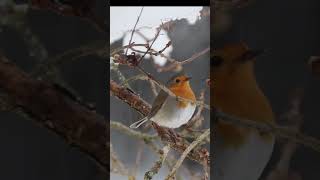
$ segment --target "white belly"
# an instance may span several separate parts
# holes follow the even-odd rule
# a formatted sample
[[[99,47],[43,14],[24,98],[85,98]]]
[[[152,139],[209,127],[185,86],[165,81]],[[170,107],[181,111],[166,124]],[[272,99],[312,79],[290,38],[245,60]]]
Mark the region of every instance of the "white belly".
[[[243,145],[237,149],[228,149],[221,147],[221,140],[219,143],[219,138],[217,135],[217,141],[214,140],[213,147],[213,179],[216,180],[258,180],[271,156],[273,150],[274,140],[267,142],[262,140],[258,134],[253,132],[247,140],[247,143]]]
[[[154,117],[150,118],[150,120],[156,123],[160,126],[166,127],[169,128],[177,128],[184,124],[186,124],[191,118],[196,108],[196,105],[191,105],[191,103],[188,103],[188,104],[185,108],[181,109],[177,107],[177,102],[175,97],[168,96],[168,97],[165,103],[162,107],[157,113]]]

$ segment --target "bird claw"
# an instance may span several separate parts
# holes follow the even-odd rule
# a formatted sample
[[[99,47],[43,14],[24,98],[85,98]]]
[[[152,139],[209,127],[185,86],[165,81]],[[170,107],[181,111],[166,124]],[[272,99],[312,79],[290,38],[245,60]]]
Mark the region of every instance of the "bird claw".
[[[168,129],[168,131],[170,138],[173,143],[176,143],[178,138],[179,138],[178,134],[176,133],[175,132],[173,129]]]

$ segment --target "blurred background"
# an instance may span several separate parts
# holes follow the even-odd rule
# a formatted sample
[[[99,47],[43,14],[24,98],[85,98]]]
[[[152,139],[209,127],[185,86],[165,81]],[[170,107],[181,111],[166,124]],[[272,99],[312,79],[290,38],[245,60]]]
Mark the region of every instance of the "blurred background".
[[[55,179],[66,180],[74,179],[81,180],[98,180],[106,178],[99,172],[95,163],[77,149],[72,148],[61,138],[30,120],[23,117],[12,112],[0,112],[1,125],[0,128],[0,140],[1,144],[0,153],[0,179],[4,179],[19,180],[23,179],[34,180],[57,180]],[[29,73],[39,64],[68,50],[81,47],[100,40],[106,43],[108,36],[107,32],[99,32],[91,23],[78,17],[66,16],[52,12],[54,11],[30,9],[28,5],[29,1],[18,1],[4,0],[0,2],[0,49],[2,53],[24,70]],[[106,92],[107,76],[108,71],[106,65],[105,60],[92,54],[91,56],[85,56],[59,66],[60,77],[62,81],[75,91],[84,101],[96,104],[97,112],[108,118],[108,97]],[[107,17],[105,0],[98,0],[93,10],[102,21],[106,21]]]
[[[307,62],[311,56],[319,55],[320,39],[320,13],[320,2],[316,0],[302,1],[295,0],[291,1],[278,1],[274,0],[264,1],[255,0],[243,1],[230,1],[216,0],[217,5],[213,7],[212,29],[212,46],[216,48],[228,43],[242,41],[247,43],[250,48],[265,49],[265,53],[257,58],[255,72],[259,84],[269,99],[278,118],[288,110],[289,99],[289,95],[294,89],[299,88],[303,89],[304,93],[302,108],[303,122],[301,129],[302,132],[313,137],[320,138],[319,108],[320,106],[320,81],[319,77],[312,76],[307,66]],[[292,157],[289,170],[300,175],[303,180],[316,180],[320,178],[318,170],[320,166],[320,153],[300,145]],[[265,173],[268,174],[278,161],[282,145],[278,142],[272,159]]]
[[[156,34],[156,29],[162,23],[166,23],[171,27],[162,29],[158,38],[152,47],[157,50],[163,49],[170,40],[173,44],[163,52],[164,54],[179,61],[185,60],[195,54],[202,51],[210,46],[210,15],[203,12],[210,12],[209,7],[144,7],[142,14],[136,28],[140,32],[151,40]],[[115,152],[126,167],[137,179],[142,179],[144,174],[152,167],[155,161],[159,159],[159,155],[151,151],[145,146],[143,142],[136,139],[116,130],[111,129],[111,143]],[[132,30],[142,7],[111,7],[110,22],[110,51],[128,44]],[[208,53],[183,66],[183,70],[190,76],[192,76],[191,85],[194,90],[197,97],[199,97],[201,90],[206,89],[206,80],[209,76],[209,53]],[[138,113],[123,102],[110,95],[110,120],[123,123],[126,127],[143,117]],[[167,66],[165,58],[146,56],[141,66],[154,77],[164,84],[175,72],[159,72],[159,66]],[[149,81],[137,80],[129,83],[131,89],[141,96],[145,100],[151,104],[155,97],[151,90]],[[118,70],[128,79],[140,73],[133,68],[120,65]],[[184,163],[189,170],[198,173],[202,173],[201,167],[187,160]],[[169,172],[167,167],[164,165],[153,179],[163,179]],[[203,124],[200,129],[209,128],[209,112],[205,109],[203,112],[204,119]],[[136,32],[133,37],[132,42],[139,43],[145,43],[145,39]],[[120,84],[119,74],[113,70],[110,73],[110,78]],[[137,130],[151,134],[155,133],[152,127],[148,126]],[[113,173],[111,173],[111,179],[128,179],[128,177]],[[187,175],[185,171],[181,171],[181,179],[190,179],[191,177]],[[209,104],[209,90],[207,89],[205,95],[206,103]],[[171,150],[171,154],[175,155],[174,150]],[[141,50],[147,50],[143,47]],[[160,142],[159,145],[164,146]]]

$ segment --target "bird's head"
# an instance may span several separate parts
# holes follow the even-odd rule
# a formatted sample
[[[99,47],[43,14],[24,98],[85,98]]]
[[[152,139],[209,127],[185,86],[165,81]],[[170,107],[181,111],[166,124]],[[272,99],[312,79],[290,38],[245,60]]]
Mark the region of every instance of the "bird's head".
[[[183,73],[179,73],[170,78],[170,79],[167,83],[168,88],[176,95],[181,97],[189,99],[194,100],[196,99],[193,91],[190,85],[189,80],[192,78]]]
[[[253,50],[248,48],[246,44],[241,42],[242,43],[237,43],[229,44],[219,49],[214,50],[213,55],[211,58],[211,67],[213,70],[213,83],[220,83],[220,81],[233,81],[238,78],[245,80],[253,75],[253,64],[256,56],[260,55],[264,50]]]

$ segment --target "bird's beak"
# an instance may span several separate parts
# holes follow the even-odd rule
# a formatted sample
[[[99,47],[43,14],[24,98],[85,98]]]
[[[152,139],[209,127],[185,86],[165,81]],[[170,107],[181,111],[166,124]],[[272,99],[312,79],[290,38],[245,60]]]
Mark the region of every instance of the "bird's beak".
[[[253,50],[249,50],[243,54],[242,60],[244,61],[251,60],[255,59],[256,57],[264,53],[266,51],[263,49],[255,49]]]
[[[188,81],[193,78],[191,77],[186,77],[186,81]]]

